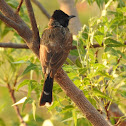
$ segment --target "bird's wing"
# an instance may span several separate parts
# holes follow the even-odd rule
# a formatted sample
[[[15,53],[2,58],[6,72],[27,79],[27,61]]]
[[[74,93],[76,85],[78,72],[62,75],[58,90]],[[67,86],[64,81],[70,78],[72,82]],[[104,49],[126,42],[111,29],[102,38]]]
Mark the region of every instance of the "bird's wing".
[[[52,77],[53,75],[54,77],[54,75],[58,69],[62,66],[66,59],[68,55],[72,45],[72,36],[68,29],[65,30],[67,31],[63,32],[63,29],[59,28],[54,28],[56,29],[46,29],[43,34],[41,39],[40,50],[40,60],[42,65],[43,73],[46,74],[50,73]]]

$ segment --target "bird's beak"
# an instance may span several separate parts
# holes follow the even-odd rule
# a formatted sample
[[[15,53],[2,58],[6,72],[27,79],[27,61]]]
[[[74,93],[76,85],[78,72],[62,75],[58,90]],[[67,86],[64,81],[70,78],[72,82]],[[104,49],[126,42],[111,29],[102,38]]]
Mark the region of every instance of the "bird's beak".
[[[69,21],[72,17],[73,18],[77,16],[71,15],[70,17],[69,15]]]

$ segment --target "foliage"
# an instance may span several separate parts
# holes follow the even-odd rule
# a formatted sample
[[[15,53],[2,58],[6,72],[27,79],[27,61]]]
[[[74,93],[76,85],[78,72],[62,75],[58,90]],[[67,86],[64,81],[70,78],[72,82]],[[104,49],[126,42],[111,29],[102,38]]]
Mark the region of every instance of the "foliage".
[[[119,106],[123,113],[126,113],[126,105],[122,102],[123,98],[126,98],[126,60],[125,51],[126,51],[124,43],[126,39],[126,10],[125,1],[121,0],[117,1],[107,0],[86,0],[90,5],[96,2],[99,7],[101,11],[101,15],[98,17],[94,17],[89,20],[88,25],[84,25],[78,35],[74,37],[73,45],[77,46],[77,50],[71,50],[70,55],[75,56],[76,58],[75,62],[68,58],[67,63],[63,65],[63,69],[67,72],[69,77],[78,88],[82,90],[85,95],[95,108],[105,113],[106,113],[106,105],[108,111],[111,104],[115,103]],[[18,93],[22,90],[26,89],[27,94],[22,96],[16,104],[22,104],[22,114],[26,120],[27,117],[27,122],[30,126],[34,126],[39,125],[44,121],[43,117],[40,117],[41,113],[37,111],[38,107],[38,102],[42,89],[42,85],[44,81],[39,60],[28,50],[4,49],[0,48],[0,84],[6,85],[8,83],[13,86],[16,77],[18,85],[13,89]],[[91,126],[91,124],[81,113],[76,107],[74,103],[66,96],[60,87],[56,84],[54,84],[53,92],[54,102],[52,106],[48,108],[48,112],[51,113],[51,120],[54,121],[60,120],[62,125],[69,125],[82,126],[84,125]],[[11,29],[12,31],[13,37],[11,38],[12,42],[16,42],[19,43],[23,42],[22,38],[17,35],[11,28],[9,28],[0,21],[0,34],[1,42]],[[29,25],[29,20],[26,13],[26,9],[24,4],[20,11],[20,15],[25,22]],[[11,7],[16,8],[19,2],[8,0],[7,2]],[[31,108],[27,114],[24,112],[28,105],[31,105]],[[5,126],[4,120],[0,116],[0,125]],[[94,44],[98,44],[103,47],[97,48],[93,48]],[[8,106],[0,103],[0,112],[3,105],[6,107]],[[17,125],[20,123],[16,121],[13,125]],[[84,45],[86,47],[84,50]]]

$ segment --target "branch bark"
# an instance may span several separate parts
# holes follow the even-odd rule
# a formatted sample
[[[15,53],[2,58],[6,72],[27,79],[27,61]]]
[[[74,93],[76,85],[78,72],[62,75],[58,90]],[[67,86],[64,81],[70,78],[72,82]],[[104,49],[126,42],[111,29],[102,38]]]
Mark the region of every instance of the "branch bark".
[[[0,43],[0,47],[6,48],[10,48],[23,49],[28,49],[30,48],[26,45],[28,44],[19,44],[10,42],[8,43]]]
[[[67,96],[71,98],[71,99],[78,107],[90,122],[95,126],[109,126],[109,124],[107,122],[100,114],[92,105],[86,98],[83,93],[83,91],[79,90],[73,83],[69,78],[65,72],[61,69],[60,72],[59,70],[55,76],[55,79],[56,81],[61,87],[67,95]]]
[[[67,75],[63,70],[61,70],[56,74],[55,79],[62,88],[67,94],[75,103],[80,109],[85,116],[89,119],[94,126],[109,126],[109,124],[107,122],[98,112],[85,97],[82,91],[79,90],[72,82]],[[15,28],[15,29],[18,33],[26,42],[28,46],[37,56],[39,59],[39,42],[40,42],[38,38],[38,34],[36,24],[34,24],[35,19],[31,19],[35,17],[34,16],[32,8],[30,1],[31,0],[25,0],[26,2],[27,7],[29,15],[31,21],[32,27],[32,30],[36,30],[37,33],[34,33],[36,32],[30,30],[28,27],[17,14],[15,14],[11,8],[6,4],[4,0],[0,0],[0,11],[6,16],[15,22],[20,25],[20,27],[19,29]],[[14,17],[10,17],[10,15],[14,15],[12,16]],[[12,13],[12,14],[11,13],[7,11],[11,11]],[[6,8],[7,8],[7,10],[3,10]],[[74,26],[75,28],[77,27],[75,26]],[[17,15],[17,20],[16,18]],[[35,34],[35,38],[34,36]]]
[[[39,31],[37,27],[36,19],[35,18],[32,6],[30,0],[25,0],[26,5],[28,12],[31,24],[33,35],[33,40],[34,38],[33,42],[34,41],[40,42]]]

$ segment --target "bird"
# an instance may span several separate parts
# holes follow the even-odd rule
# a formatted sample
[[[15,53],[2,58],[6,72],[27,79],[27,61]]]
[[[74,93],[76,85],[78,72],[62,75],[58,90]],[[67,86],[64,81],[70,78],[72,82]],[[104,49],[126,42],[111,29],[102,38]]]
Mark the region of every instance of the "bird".
[[[41,66],[42,66],[42,70],[45,79],[42,93],[40,99],[39,105],[42,106],[44,106],[47,102],[50,106],[52,103],[52,92],[53,86],[54,76],[57,72],[62,66],[67,58],[72,46],[72,42],[73,40],[72,35],[69,30],[68,26],[70,19],[74,18],[75,17],[74,15],[70,15],[70,16],[61,10],[55,10],[51,17],[49,21],[48,26],[43,32],[40,42],[40,53],[39,51]]]

